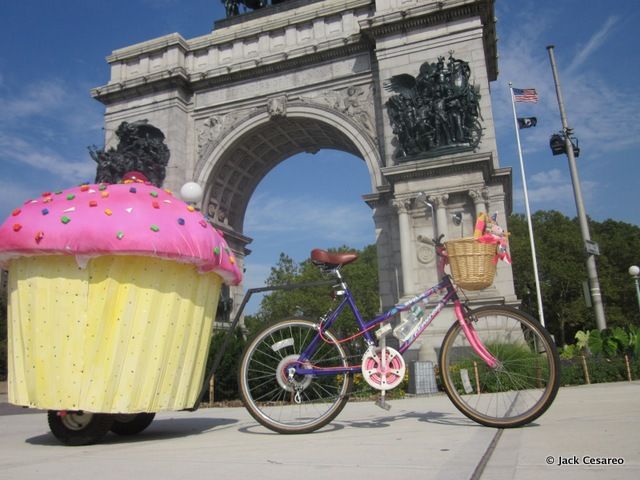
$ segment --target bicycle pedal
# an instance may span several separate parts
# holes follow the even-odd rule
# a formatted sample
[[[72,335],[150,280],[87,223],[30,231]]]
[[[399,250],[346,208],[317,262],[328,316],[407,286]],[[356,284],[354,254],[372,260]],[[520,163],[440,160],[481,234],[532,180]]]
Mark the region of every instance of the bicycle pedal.
[[[378,398],[375,403],[375,405],[381,408],[386,411],[388,411],[391,409],[391,405],[387,403],[386,402],[384,398]]]

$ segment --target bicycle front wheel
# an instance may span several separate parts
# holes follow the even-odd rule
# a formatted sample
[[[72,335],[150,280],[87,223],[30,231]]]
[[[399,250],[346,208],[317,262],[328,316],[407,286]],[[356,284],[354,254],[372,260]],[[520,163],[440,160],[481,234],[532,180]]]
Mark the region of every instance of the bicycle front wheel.
[[[559,360],[556,347],[547,331],[532,317],[514,308],[498,306],[488,306],[471,311],[468,318],[483,345],[499,361],[495,367],[489,367],[475,352],[459,324],[455,322],[444,337],[440,354],[440,370],[445,391],[456,407],[469,418],[481,424],[492,427],[505,428],[522,426],[536,419],[547,410],[555,398],[559,385]]]
[[[281,433],[309,433],[326,425],[338,415],[348,401],[352,383],[352,374],[316,375],[289,375],[289,368],[298,364],[300,355],[319,332],[317,324],[308,320],[292,319],[278,322],[262,330],[249,342],[242,358],[239,373],[239,384],[241,396],[248,411],[260,423],[271,430]],[[303,365],[320,369],[348,366],[348,356],[343,346],[337,343],[336,337],[330,331],[325,331],[312,358]]]

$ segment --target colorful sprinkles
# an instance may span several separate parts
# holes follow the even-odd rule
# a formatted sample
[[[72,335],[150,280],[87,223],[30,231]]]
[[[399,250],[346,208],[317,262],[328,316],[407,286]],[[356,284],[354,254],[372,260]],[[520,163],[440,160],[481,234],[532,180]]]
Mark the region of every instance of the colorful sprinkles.
[[[104,241],[92,236],[88,243],[99,245],[95,252],[127,250],[147,252],[142,254],[164,256],[168,251],[170,256],[183,255],[204,270],[214,269],[226,273],[225,278],[237,281],[240,277],[235,264],[237,260],[221,237],[222,233],[192,204],[187,204],[179,200],[173,202],[171,190],[152,188],[142,182],[126,182],[130,185],[91,184],[87,183],[79,185],[73,189],[55,192],[44,192],[34,200],[28,200],[25,205],[12,211],[11,215],[19,218],[19,223],[14,221],[5,227],[8,231],[14,230],[18,242],[45,244],[33,249],[62,250],[68,254],[82,251],[88,244],[83,238],[69,242],[69,234],[83,236],[88,229],[105,229]],[[194,242],[207,242],[209,254],[202,255],[193,250],[191,245],[174,244],[170,241],[173,235],[180,239],[190,238],[192,234]],[[141,237],[141,232],[135,229],[151,232],[157,240]],[[60,195],[70,203],[59,204],[55,201],[54,195]],[[121,242],[122,247],[117,247],[110,242]],[[196,213],[196,217],[185,214],[185,210],[191,213]],[[198,225],[204,229],[200,235]],[[210,226],[213,231],[205,233]],[[185,230],[174,230],[183,226]],[[149,194],[132,196],[128,194]],[[175,248],[179,251],[170,254]],[[100,221],[96,215],[104,219]],[[142,244],[142,250],[137,249]]]

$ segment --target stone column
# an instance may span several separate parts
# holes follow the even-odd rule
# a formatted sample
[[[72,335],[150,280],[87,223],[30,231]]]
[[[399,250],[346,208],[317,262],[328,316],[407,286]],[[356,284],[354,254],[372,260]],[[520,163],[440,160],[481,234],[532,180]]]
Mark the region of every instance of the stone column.
[[[444,234],[444,240],[449,240],[448,223],[446,208],[446,203],[448,200],[448,194],[442,194],[440,195],[429,196],[428,199],[435,207],[436,213],[436,223],[437,227],[436,238]]]
[[[400,244],[402,275],[402,291],[404,296],[410,295],[413,284],[411,273],[413,256],[412,253],[412,246],[410,222],[408,211],[411,203],[411,199],[394,199],[391,203],[398,213],[398,217]]]
[[[487,193],[486,188],[479,190],[470,190],[469,195],[472,199],[474,203],[475,207],[475,218],[477,219],[480,213],[483,212],[487,214],[489,213],[487,209],[486,202]]]

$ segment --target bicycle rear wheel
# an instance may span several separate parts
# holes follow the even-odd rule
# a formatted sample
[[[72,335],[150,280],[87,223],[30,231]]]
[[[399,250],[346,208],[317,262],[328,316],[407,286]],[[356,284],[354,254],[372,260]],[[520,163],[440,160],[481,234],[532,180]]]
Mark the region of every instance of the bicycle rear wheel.
[[[476,354],[458,323],[453,324],[443,339],[440,355],[440,370],[445,391],[456,407],[469,418],[481,424],[492,427],[505,428],[522,426],[536,419],[547,410],[555,398],[559,385],[559,360],[556,348],[549,334],[534,318],[514,308],[498,306],[489,306],[473,310],[468,317],[485,347],[499,362],[496,368],[491,368]]]
[[[291,378],[288,374],[288,368],[297,363],[300,355],[318,333],[317,324],[308,320],[292,319],[278,322],[262,330],[250,341],[242,357],[239,373],[239,382],[240,392],[245,406],[251,415],[260,423],[271,430],[281,433],[309,433],[326,425],[338,415],[348,401],[352,383],[352,374],[326,375],[296,375]],[[320,341],[317,349],[313,356],[305,366],[313,366],[317,368],[348,367],[348,356],[343,346],[336,342],[336,338],[330,331],[324,331],[323,336],[328,342]]]

